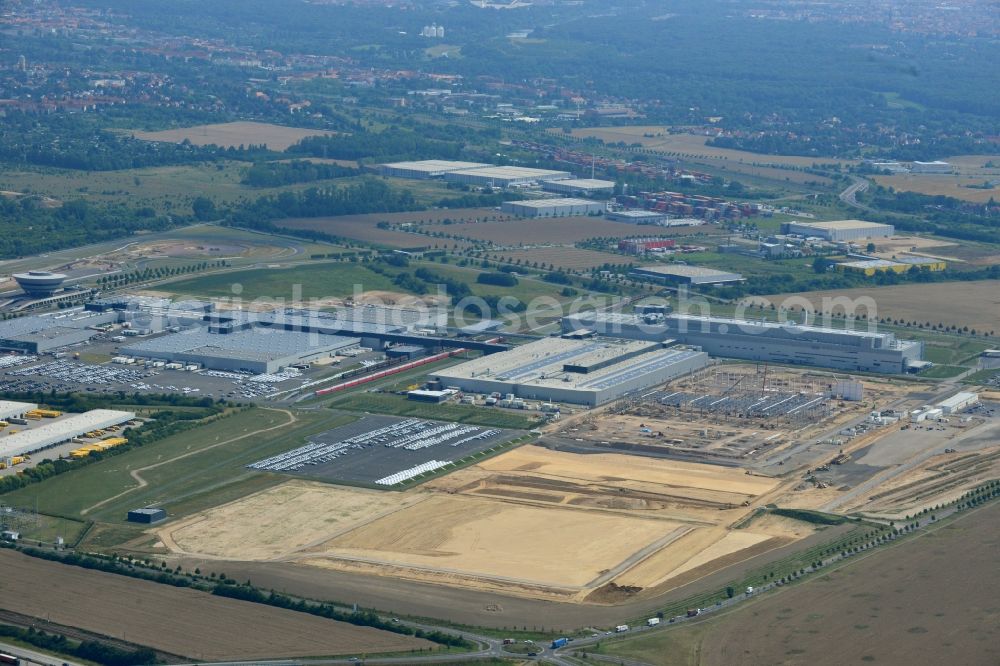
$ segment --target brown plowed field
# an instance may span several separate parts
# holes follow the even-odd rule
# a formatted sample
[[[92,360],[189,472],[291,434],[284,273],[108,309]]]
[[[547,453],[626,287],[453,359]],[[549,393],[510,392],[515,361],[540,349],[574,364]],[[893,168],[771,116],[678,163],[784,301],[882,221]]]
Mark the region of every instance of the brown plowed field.
[[[206,660],[234,660],[405,651],[434,646],[427,641],[262,605],[213,596],[205,592],[179,588],[32,558],[9,550],[0,552],[0,605],[9,610],[112,637],[171,653]]]
[[[824,297],[846,296],[851,299],[866,297],[874,299],[878,309],[878,316],[895,318],[911,321],[951,324],[973,328],[979,331],[1000,331],[1000,292],[996,281],[980,281],[901,285],[791,294],[778,294],[764,297],[776,303],[792,295],[810,300],[814,308],[821,307]]]
[[[753,602],[716,619],[623,643],[607,651],[651,663],[681,666],[729,666],[767,664],[803,664],[839,666],[846,664],[937,664],[994,665],[1000,663],[1000,621],[997,600],[1000,595],[1000,578],[995,575],[1000,538],[1000,504],[995,502],[944,527],[874,553],[836,571]]]
[[[601,266],[605,264],[623,264],[634,260],[630,257],[604,252],[568,247],[555,246],[547,248],[535,248],[510,252],[499,252],[514,261],[521,260],[524,264],[529,265],[536,263],[543,265],[551,264],[557,267],[569,269],[589,269]]]

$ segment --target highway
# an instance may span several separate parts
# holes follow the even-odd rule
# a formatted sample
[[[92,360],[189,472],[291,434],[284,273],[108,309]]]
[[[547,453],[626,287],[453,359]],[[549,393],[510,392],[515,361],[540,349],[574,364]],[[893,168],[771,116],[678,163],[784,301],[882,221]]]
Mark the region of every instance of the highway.
[[[867,191],[871,183],[867,179],[851,175],[852,184],[840,193],[839,197],[842,202],[849,206],[868,212],[874,212],[872,208],[857,202],[856,197],[857,193]]]
[[[70,661],[62,658],[49,655],[29,649],[0,642],[0,651],[20,659],[22,664],[36,664],[44,666],[84,666],[78,662]]]

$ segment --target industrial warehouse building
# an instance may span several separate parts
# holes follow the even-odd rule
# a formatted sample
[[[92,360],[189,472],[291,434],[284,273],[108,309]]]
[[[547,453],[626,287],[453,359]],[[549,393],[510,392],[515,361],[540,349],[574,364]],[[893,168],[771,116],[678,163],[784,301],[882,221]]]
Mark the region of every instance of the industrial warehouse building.
[[[656,281],[671,284],[687,284],[691,285],[718,284],[743,281],[744,277],[740,274],[703,267],[680,264],[669,264],[671,265],[648,266],[633,269],[630,274],[637,278]]]
[[[814,222],[803,222],[795,221],[783,223],[781,229],[783,234],[794,234],[809,237],[817,237],[832,242],[844,242],[862,240],[873,238],[882,238],[891,237],[894,233],[894,226],[887,224],[877,223],[860,220],[840,220],[838,221]]]
[[[668,217],[666,214],[653,211],[639,210],[622,210],[607,213],[607,219],[614,221],[624,222],[638,224],[658,224],[667,221]]]
[[[566,198],[557,198],[555,199],[543,199],[520,201],[513,201],[503,202],[501,208],[503,212],[522,217],[560,217],[599,214],[603,213],[606,206],[602,203],[584,199]]]
[[[135,418],[135,413],[125,411],[97,409],[53,421],[0,438],[0,458],[19,456],[64,443],[89,432],[123,424]]]
[[[708,364],[708,355],[694,350],[665,348],[662,344],[643,341],[574,340],[559,338],[545,338],[504,352],[485,356],[432,374],[444,387],[456,387],[467,392],[512,394],[520,398],[597,406],[616,399],[628,393],[658,385],[701,368]]]
[[[35,316],[29,316],[0,321],[0,349],[18,351],[34,354],[42,353],[63,347],[88,341],[101,332],[94,327],[116,322],[118,318],[117,313],[99,313],[85,312],[78,310]]]
[[[847,330],[805,325],[677,314],[664,316],[653,314],[643,316],[618,313],[582,313],[562,318],[563,332],[586,330],[605,336],[658,342],[672,340],[700,348],[713,356],[788,364],[816,366],[843,370],[901,374],[907,372],[909,362],[922,360],[923,348],[922,342],[897,340],[892,333]]]
[[[443,177],[447,172],[488,167],[489,164],[469,162],[441,160],[422,160],[420,161],[410,161],[391,163],[379,165],[379,174],[385,176],[412,179],[427,179]]]
[[[360,338],[276,329],[255,329],[225,333],[213,333],[203,329],[170,334],[121,348],[122,355],[155,360],[200,365],[209,369],[250,372],[257,374],[275,373],[289,366],[330,357],[360,345]]]
[[[446,181],[485,187],[507,188],[513,186],[533,184],[539,182],[572,179],[572,173],[561,171],[511,166],[491,166],[493,167],[478,168],[449,171],[443,175]]]
[[[566,179],[568,180],[547,181],[542,184],[542,189],[551,192],[565,194],[572,196],[585,196],[608,195],[613,193],[615,184],[613,181],[594,179]]]
[[[843,272],[859,273],[869,277],[882,272],[906,273],[914,267],[934,272],[945,270],[947,266],[946,262],[938,259],[927,257],[906,257],[893,260],[875,259],[836,263],[836,270]]]
[[[26,413],[37,409],[38,405],[34,403],[18,402],[12,401],[0,400],[0,420],[5,421],[12,418],[23,418]]]

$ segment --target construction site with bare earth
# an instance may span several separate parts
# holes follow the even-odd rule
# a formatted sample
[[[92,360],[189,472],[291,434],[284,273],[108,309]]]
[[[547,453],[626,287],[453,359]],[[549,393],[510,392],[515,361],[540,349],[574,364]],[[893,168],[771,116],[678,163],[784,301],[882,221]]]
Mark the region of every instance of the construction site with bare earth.
[[[1000,471],[1000,421],[995,412],[1000,396],[988,393],[947,396],[948,391],[900,378],[866,378],[748,365],[714,365],[655,389],[556,420],[541,429],[534,443],[514,447],[401,490],[337,485],[294,474],[267,489],[150,529],[152,550],[178,561],[213,561],[295,566],[298,572],[311,571],[318,582],[327,572],[423,583],[528,599],[603,606],[656,600],[672,590],[779,549],[786,549],[848,517],[899,520],[955,498]]]

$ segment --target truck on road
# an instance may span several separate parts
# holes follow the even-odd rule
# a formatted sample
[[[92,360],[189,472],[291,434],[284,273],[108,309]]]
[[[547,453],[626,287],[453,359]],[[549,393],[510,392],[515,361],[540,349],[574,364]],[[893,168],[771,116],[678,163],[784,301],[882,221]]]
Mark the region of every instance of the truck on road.
[[[624,624],[616,626],[615,631],[617,633],[623,633],[629,631],[629,627],[627,624]]]
[[[660,624],[660,618],[656,617],[652,618],[647,619],[646,623],[648,627],[656,626]]]
[[[551,645],[551,649],[557,649],[563,647],[569,643],[568,638],[562,637],[552,641]]]

